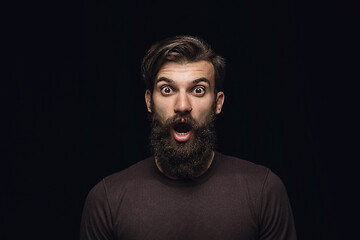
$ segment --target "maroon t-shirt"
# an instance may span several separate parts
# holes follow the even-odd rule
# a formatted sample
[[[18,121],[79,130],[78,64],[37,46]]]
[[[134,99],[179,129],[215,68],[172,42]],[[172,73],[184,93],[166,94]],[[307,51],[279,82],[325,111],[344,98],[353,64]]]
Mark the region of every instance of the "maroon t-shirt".
[[[109,176],[104,179],[93,188],[87,197],[83,213],[80,234],[80,240],[117,240],[121,239],[132,240],[181,240],[188,239],[211,240],[229,240],[233,239],[242,240],[269,239],[273,240],[296,239],[294,223],[291,209],[285,188],[280,179],[266,167],[254,164],[247,161],[216,153],[212,164],[207,172],[197,179],[184,181],[170,179],[165,176],[157,169],[153,158],[149,158],[135,164],[127,169]]]

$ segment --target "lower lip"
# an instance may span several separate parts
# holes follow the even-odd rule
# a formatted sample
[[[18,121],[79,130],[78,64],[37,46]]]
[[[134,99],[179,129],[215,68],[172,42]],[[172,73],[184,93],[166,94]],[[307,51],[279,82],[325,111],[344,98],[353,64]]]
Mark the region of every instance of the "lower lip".
[[[191,131],[190,131],[185,134],[180,134],[174,130],[171,131],[173,131],[173,135],[176,141],[181,142],[185,142],[189,140],[191,136]]]

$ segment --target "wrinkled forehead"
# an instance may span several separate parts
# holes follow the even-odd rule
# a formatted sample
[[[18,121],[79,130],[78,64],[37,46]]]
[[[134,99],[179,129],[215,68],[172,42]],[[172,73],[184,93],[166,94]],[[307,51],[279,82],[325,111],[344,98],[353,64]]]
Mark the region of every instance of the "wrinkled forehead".
[[[203,78],[208,79],[211,86],[215,86],[215,72],[214,67],[212,63],[208,61],[200,61],[196,62],[167,62],[162,65],[159,70],[155,78],[154,85],[160,78],[165,78],[170,79],[176,82],[193,81],[193,80]]]

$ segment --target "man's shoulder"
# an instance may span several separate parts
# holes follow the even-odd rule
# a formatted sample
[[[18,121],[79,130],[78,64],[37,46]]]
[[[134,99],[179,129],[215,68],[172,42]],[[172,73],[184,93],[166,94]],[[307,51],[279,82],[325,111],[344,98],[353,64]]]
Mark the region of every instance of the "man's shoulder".
[[[221,163],[221,167],[226,171],[239,174],[241,175],[250,176],[262,176],[267,175],[270,170],[266,167],[238,157],[231,156],[217,152],[218,153],[216,153]]]
[[[154,160],[152,156],[142,160],[122,170],[109,175],[104,178],[103,181],[106,185],[113,185],[119,183],[135,182],[145,178],[149,178],[151,175],[151,168],[152,170],[154,164]]]
[[[257,164],[250,161],[235,157],[223,154],[219,154],[219,159],[222,164],[219,164],[221,171],[220,171],[222,176],[231,179],[238,184],[245,184],[253,189],[262,189],[265,187],[268,189],[280,189],[284,188],[282,180],[273,172],[267,167],[263,165]]]
[[[118,199],[121,195],[123,193],[131,189],[137,189],[142,186],[144,181],[151,180],[152,176],[151,170],[153,167],[154,162],[152,156],[136,163],[132,165],[127,168],[109,175],[105,177],[94,186],[90,191],[87,198],[93,202],[102,201],[105,199]]]
[[[259,190],[263,190],[267,192],[285,192],[285,188],[281,179],[267,167],[262,165],[256,164],[247,160],[222,154],[219,154],[219,159],[221,162],[220,166],[222,175],[228,177],[233,180],[236,184],[243,185],[245,184],[249,189]]]

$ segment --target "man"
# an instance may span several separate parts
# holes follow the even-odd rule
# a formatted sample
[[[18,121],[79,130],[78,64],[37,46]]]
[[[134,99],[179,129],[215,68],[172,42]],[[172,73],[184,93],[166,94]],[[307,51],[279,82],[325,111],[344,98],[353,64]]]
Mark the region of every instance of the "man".
[[[224,77],[225,62],[223,58],[215,54],[207,44],[198,38],[187,36],[180,36],[164,40],[152,46],[142,62],[142,72],[147,88],[145,95],[146,106],[150,114],[152,128],[150,140],[154,156],[137,163],[129,168],[105,178],[90,191],[84,207],[80,234],[82,240],[155,239],[217,239],[221,240],[238,239],[246,240],[265,239],[271,240],[296,239],[293,218],[286,191],[280,179],[265,167],[219,153],[214,151],[215,138],[214,123],[215,116],[221,112],[224,101],[224,93],[220,90]]]

